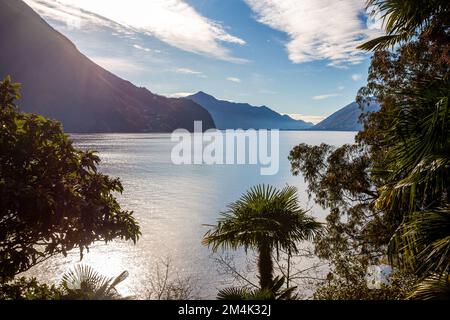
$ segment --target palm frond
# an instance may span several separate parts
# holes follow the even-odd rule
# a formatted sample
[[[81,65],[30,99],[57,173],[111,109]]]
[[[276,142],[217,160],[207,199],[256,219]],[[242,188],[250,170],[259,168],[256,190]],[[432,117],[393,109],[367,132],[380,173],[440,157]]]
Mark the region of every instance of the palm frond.
[[[399,94],[412,97],[400,103],[397,120],[390,132],[387,144],[391,146],[387,152],[384,171],[389,173],[388,181],[392,181],[395,183],[387,183],[380,191],[380,196],[376,203],[379,208],[395,208],[400,203],[408,204],[410,211],[414,211],[424,206],[429,199],[435,198],[439,195],[449,193],[448,179],[450,172],[450,107],[449,103],[450,93],[450,84],[449,79],[437,79],[433,81],[424,81],[420,84],[419,88],[412,92],[399,92]]]
[[[445,207],[427,211],[415,212],[406,216],[403,222],[391,240],[389,247],[389,253],[392,263],[404,269],[411,270],[419,274],[428,274],[431,272],[438,274],[442,274],[450,270],[450,205]]]
[[[274,248],[279,248],[297,252],[297,242],[311,239],[321,230],[321,224],[311,217],[299,206],[297,188],[288,186],[279,191],[271,186],[259,185],[251,189],[238,200],[228,206],[228,211],[222,213],[217,225],[206,233],[202,243],[211,247],[216,251],[219,247],[235,249],[239,247],[250,248],[258,248],[263,240]]]
[[[127,271],[122,272],[117,278],[109,278],[102,275],[89,266],[81,264],[79,264],[64,274],[62,278],[61,284],[66,292],[65,298],[69,300],[101,300],[120,299],[122,298],[118,293],[115,287],[129,276]]]
[[[448,273],[444,275],[437,275],[435,274],[427,278],[418,284],[414,291],[409,297],[409,299],[422,300],[450,300],[450,276]]]
[[[217,295],[217,299],[220,300],[244,300],[247,296],[251,295],[251,290],[245,288],[235,287],[228,287],[230,288],[225,288],[219,291]]]
[[[376,16],[380,14],[386,35],[369,41],[359,46],[360,49],[367,50],[378,50],[387,48],[408,40],[414,37],[419,33],[437,26],[444,28],[444,30],[449,27],[450,6],[448,0],[367,0],[367,9],[372,11],[372,15]]]
[[[285,282],[285,277],[276,277],[273,282],[273,286],[271,288],[257,289],[251,289],[240,287],[233,287],[225,288],[219,291],[217,297],[218,300],[289,300],[293,298],[294,292],[298,287],[293,287],[282,289]]]

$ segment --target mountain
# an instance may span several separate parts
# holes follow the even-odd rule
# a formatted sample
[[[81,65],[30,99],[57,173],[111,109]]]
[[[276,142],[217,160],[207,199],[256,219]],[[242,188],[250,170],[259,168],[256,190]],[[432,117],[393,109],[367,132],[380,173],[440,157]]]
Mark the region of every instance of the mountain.
[[[361,123],[359,123],[359,118],[362,112],[358,103],[354,102],[341,109],[331,115],[313,127],[312,130],[344,131],[360,131],[363,127]],[[376,101],[372,100],[365,104],[364,108],[364,112],[377,112],[380,108],[379,104]]]
[[[194,102],[183,99],[171,99],[154,94],[144,88],[139,88],[98,66],[77,50],[74,44],[47,24],[43,19],[21,0],[0,0],[0,78],[11,74],[13,81],[22,83],[22,99],[19,104],[22,111],[37,113],[61,121],[66,132],[169,132],[181,127],[193,131],[193,120],[202,120],[204,129],[213,128],[214,123],[209,113]]]
[[[193,95],[187,96],[185,100],[192,100],[200,105],[210,112],[218,129],[270,129],[293,130],[306,129],[310,128],[314,125],[300,120],[295,120],[286,115],[281,115],[265,106],[257,107],[244,103],[235,103],[223,100],[219,100],[212,96],[200,91]]]

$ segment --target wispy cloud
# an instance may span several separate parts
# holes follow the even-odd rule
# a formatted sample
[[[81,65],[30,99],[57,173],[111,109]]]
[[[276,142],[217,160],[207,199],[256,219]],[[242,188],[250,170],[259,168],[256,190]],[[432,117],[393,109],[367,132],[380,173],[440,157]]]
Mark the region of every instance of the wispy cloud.
[[[178,73],[187,74],[196,74],[194,75],[202,74],[202,72],[193,70],[188,68],[178,68],[174,70]]]
[[[147,52],[151,52],[152,50],[148,48],[140,46],[140,45],[135,44],[132,46],[136,49],[141,50]]]
[[[353,74],[351,77],[352,80],[354,81],[358,81],[362,79],[362,75],[360,74]]]
[[[345,86],[339,86],[336,88],[340,91],[343,91],[345,88]]]
[[[240,79],[236,77],[227,77],[226,80],[237,83],[241,83],[241,79]]]
[[[364,22],[361,18],[365,11],[365,0],[348,0],[342,1],[326,0],[244,0],[256,14],[256,18],[259,22],[267,25],[274,29],[284,32],[289,36],[289,41],[286,46],[289,58],[293,63],[300,63],[318,60],[328,60],[330,66],[340,67],[350,64],[360,63],[364,58],[364,54],[355,48],[362,42],[379,34],[378,24],[371,20]]]
[[[208,78],[207,76],[200,71],[195,70],[188,68],[177,68],[173,70],[175,73],[187,75],[191,75],[196,76],[202,78]]]
[[[285,114],[296,120],[301,120],[315,124],[319,123],[320,122],[326,118],[325,116],[315,115],[309,115],[297,114],[293,113],[295,114]]]
[[[163,94],[166,96],[170,98],[181,98],[192,95],[196,92],[174,92],[176,93]]]
[[[317,100],[315,101],[328,99],[330,98],[340,96],[340,94],[334,93],[330,94],[317,95],[312,97],[312,100]]]
[[[233,62],[245,62],[245,60],[234,57],[229,50],[222,43],[241,45],[247,43],[242,39],[232,35],[219,23],[201,15],[184,0],[154,0],[150,1],[134,0],[121,1],[101,0],[24,0],[31,6],[37,10],[41,15],[66,21],[76,15],[82,20],[91,23],[110,26],[111,22],[118,24],[127,32],[143,34],[153,36],[170,45],[182,50]]]
[[[90,57],[93,61],[105,69],[114,73],[120,74],[124,74],[138,73],[142,71],[142,67],[134,63],[133,61],[121,58],[109,57]]]

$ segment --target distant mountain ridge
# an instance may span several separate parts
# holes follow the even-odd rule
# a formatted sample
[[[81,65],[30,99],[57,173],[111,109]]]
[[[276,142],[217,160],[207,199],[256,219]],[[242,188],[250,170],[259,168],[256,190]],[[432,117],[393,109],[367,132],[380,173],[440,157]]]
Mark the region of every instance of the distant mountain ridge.
[[[293,130],[302,130],[311,128],[314,125],[301,120],[295,120],[286,115],[282,115],[265,106],[258,107],[245,103],[236,103],[218,99],[201,91],[195,94],[185,97],[185,99],[194,101],[209,111],[218,129],[270,129]]]
[[[362,110],[357,102],[354,102],[341,109],[331,115],[313,127],[312,130],[340,131],[359,131],[363,129],[363,125],[359,121],[360,115],[362,114]],[[376,112],[380,110],[380,106],[374,99],[365,103],[364,108],[364,113],[371,112]]]
[[[215,127],[211,115],[203,108],[192,101],[184,99],[173,99],[153,94],[147,89],[137,87],[100,67],[79,52],[73,43],[46,23],[43,19],[21,0],[0,0],[0,78],[10,75],[14,81],[22,83],[22,98],[19,104],[22,111],[37,113],[61,121],[66,132],[170,132],[181,127],[193,131],[195,119],[202,121],[204,130]]]

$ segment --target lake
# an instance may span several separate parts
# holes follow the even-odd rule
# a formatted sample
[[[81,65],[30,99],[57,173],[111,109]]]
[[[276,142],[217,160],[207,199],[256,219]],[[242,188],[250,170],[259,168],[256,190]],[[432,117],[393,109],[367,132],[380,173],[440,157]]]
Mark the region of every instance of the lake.
[[[115,276],[127,269],[130,277],[117,288],[124,294],[142,295],[149,287],[149,279],[154,279],[157,273],[157,264],[165,260],[170,259],[172,273],[191,277],[194,281],[201,298],[214,298],[218,288],[230,282],[230,276],[219,272],[210,249],[201,245],[201,239],[208,229],[204,224],[215,224],[220,213],[226,209],[226,205],[237,199],[249,188],[261,183],[282,187],[288,184],[298,187],[301,204],[320,220],[324,219],[326,213],[309,201],[305,191],[306,187],[302,177],[292,176],[287,158],[290,150],[299,143],[304,143],[316,145],[323,143],[339,146],[346,143],[353,143],[355,132],[291,131],[282,131],[280,135],[280,169],[277,175],[269,176],[261,176],[258,165],[174,165],[171,160],[171,151],[175,143],[170,140],[170,134],[102,134],[72,135],[76,146],[83,149],[97,150],[102,160],[100,168],[103,173],[120,178],[124,187],[124,193],[118,197],[123,209],[132,210],[141,226],[142,236],[136,246],[129,242],[116,241],[107,244],[99,243],[93,245],[82,261],[108,276]],[[57,283],[65,271],[79,262],[79,251],[73,250],[67,257],[57,256],[34,268],[27,274],[35,276],[40,280]],[[238,252],[236,258],[237,265],[245,263],[245,252]]]

